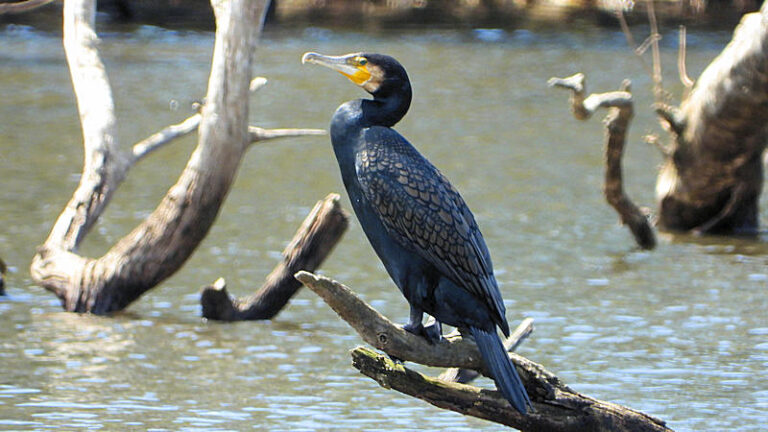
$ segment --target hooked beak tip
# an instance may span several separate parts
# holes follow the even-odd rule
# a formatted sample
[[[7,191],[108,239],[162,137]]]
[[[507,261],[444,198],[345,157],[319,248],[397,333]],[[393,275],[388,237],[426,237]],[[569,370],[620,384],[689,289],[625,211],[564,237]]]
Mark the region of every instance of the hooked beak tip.
[[[301,64],[312,63],[319,55],[320,54],[314,52],[308,52],[304,53],[301,59]]]

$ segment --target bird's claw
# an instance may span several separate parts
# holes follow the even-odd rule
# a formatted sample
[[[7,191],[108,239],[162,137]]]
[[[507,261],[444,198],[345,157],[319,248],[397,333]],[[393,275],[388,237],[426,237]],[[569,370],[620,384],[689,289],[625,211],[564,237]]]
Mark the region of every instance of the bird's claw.
[[[415,324],[409,323],[404,325],[403,328],[406,331],[412,334],[422,337],[426,339],[428,343],[432,344],[436,344],[442,340],[442,330],[440,325],[436,322],[425,327],[422,323]]]

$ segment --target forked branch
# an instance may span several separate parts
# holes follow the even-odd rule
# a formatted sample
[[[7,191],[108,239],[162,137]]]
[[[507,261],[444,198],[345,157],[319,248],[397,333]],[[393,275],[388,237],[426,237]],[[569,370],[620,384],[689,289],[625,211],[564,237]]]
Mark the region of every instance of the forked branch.
[[[85,159],[80,184],[46,240],[33,259],[30,270],[35,281],[58,296],[66,310],[104,314],[122,309],[181,268],[212,226],[231,186],[243,155],[252,142],[288,136],[323,133],[316,130],[265,130],[248,126],[248,93],[262,87],[267,82],[264,78],[251,79],[253,53],[260,30],[266,4],[265,0],[228,0],[212,1],[217,27],[208,91],[200,112],[181,123],[167,128],[127,150],[121,149],[117,142],[114,106],[110,84],[98,51],[99,41],[95,31],[96,0],[67,0],[64,5],[64,45],[82,124]],[[168,191],[154,211],[130,233],[118,241],[102,257],[90,258],[77,254],[78,246],[105,209],[130,167],[157,148],[194,130],[198,130],[198,143],[177,182]]]

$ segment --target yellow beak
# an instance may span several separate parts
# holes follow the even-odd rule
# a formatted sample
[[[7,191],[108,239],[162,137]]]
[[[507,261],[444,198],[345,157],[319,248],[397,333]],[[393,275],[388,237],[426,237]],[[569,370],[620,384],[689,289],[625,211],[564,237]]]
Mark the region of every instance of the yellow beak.
[[[307,52],[302,57],[302,64],[309,63],[324,66],[337,71],[348,78],[357,85],[362,86],[371,78],[371,74],[366,65],[360,65],[357,60],[361,54],[356,53],[339,56],[327,56],[312,52]]]

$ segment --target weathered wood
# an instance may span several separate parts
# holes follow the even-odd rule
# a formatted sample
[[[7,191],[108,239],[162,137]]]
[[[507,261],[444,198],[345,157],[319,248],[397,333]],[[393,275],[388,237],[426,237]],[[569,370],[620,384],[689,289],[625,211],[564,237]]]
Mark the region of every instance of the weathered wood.
[[[296,278],[317,294],[343,319],[354,328],[365,342],[397,358],[435,367],[456,367],[472,369],[483,369],[482,360],[474,343],[460,337],[445,337],[439,343],[431,344],[424,338],[411,334],[382,315],[343,285],[327,278],[304,271],[296,273]]]
[[[448,382],[433,378],[407,368],[365,347],[358,347],[352,351],[352,365],[362,373],[378,382],[382,387],[395,390],[425,401],[435,406],[512,427],[521,431],[582,432],[670,432],[663,421],[634,410],[579,394],[561,383],[559,379],[542,368],[536,375],[528,374],[523,379],[535,409],[524,416],[513,409],[498,391],[484,389],[464,384]],[[533,386],[537,392],[530,392]]]
[[[657,180],[658,222],[662,229],[727,234],[745,234],[756,233],[758,229],[758,201],[762,189],[763,175],[762,157],[768,136],[768,14],[768,3],[764,3],[759,13],[746,14],[734,32],[732,40],[704,71],[696,82],[690,94],[672,114],[657,111],[664,125],[669,125],[672,138],[670,156],[666,158]]]
[[[241,299],[232,298],[228,293],[223,279],[219,279],[212,285],[203,288],[201,295],[202,315],[208,319],[230,321],[270,319],[281,310],[302,285],[293,275],[300,270],[313,271],[319,267],[341,238],[349,223],[349,217],[339,204],[339,195],[331,194],[324,199],[318,202],[304,221],[282,254],[283,259],[267,277],[266,282],[254,295]]]
[[[670,431],[661,420],[628,408],[582,395],[568,387],[556,376],[539,365],[521,356],[510,354],[533,403],[534,411],[525,416],[519,414],[496,390],[485,390],[464,384],[454,383],[424,376],[365,348],[358,348],[352,351],[353,366],[386,388],[393,389],[426,401],[436,406],[514,427],[522,431],[637,432],[655,432]],[[482,360],[474,342],[458,337],[448,337],[432,345],[423,338],[406,332],[383,316],[340,283],[306,272],[299,272],[296,277],[317,294],[368,343],[394,357],[399,359],[436,367],[458,367],[483,371]]]
[[[64,8],[64,43],[83,128],[85,159],[81,183],[44,244],[33,259],[31,273],[35,281],[57,294],[66,310],[104,314],[121,309],[179,269],[207,234],[230,187],[242,156],[251,141],[248,125],[248,92],[251,79],[252,55],[259,32],[265,1],[245,0],[213,1],[217,19],[217,30],[206,104],[201,111],[198,144],[176,185],[172,187],[152,214],[128,235],[120,240],[103,256],[94,260],[76,254],[77,247],[103,211],[134,159],[116,145],[114,108],[109,82],[97,49],[98,39],[94,30],[95,4],[94,0],[66,0]]]
[[[609,113],[606,118],[605,155],[606,166],[603,191],[607,201],[618,213],[623,224],[629,228],[637,244],[644,249],[653,249],[656,243],[655,235],[647,216],[632,201],[623,189],[622,158],[626,141],[626,135],[633,113],[633,104],[629,81],[622,82],[622,88],[618,91],[605,93],[586,95],[585,76],[580,73],[566,78],[552,78],[548,81],[549,86],[563,88],[571,90],[570,106],[575,118],[582,120],[590,118],[599,108],[609,108]]]

